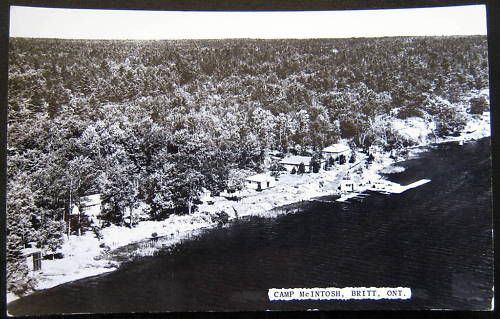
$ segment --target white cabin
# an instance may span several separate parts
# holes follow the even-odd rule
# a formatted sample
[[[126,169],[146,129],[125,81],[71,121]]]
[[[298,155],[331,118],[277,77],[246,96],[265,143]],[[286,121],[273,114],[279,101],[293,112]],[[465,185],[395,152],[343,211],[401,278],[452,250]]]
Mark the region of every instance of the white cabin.
[[[288,156],[286,157],[280,161],[280,163],[287,171],[291,171],[294,167],[297,171],[298,169],[300,164],[303,163],[305,167],[305,171],[310,171],[310,164],[312,157],[306,156]]]
[[[29,271],[37,271],[41,270],[42,264],[41,266],[42,260],[42,253],[41,249],[35,247],[34,243],[32,248],[25,248],[21,250],[21,252],[25,258],[25,261],[28,267]]]
[[[273,187],[277,184],[276,183],[275,178],[266,174],[258,174],[256,175],[250,176],[245,179],[246,188],[258,190],[262,190]]]
[[[355,190],[355,184],[353,180],[349,179],[345,180],[342,180],[340,184],[340,191],[343,192],[354,192]]]
[[[213,202],[214,199],[211,196],[211,192],[208,190],[204,188],[203,187],[199,195],[199,200],[205,203]]]
[[[333,144],[327,147],[326,147],[322,150],[322,154],[324,159],[327,160],[332,157],[335,161],[336,160],[341,156],[339,155],[344,155],[346,156],[346,158],[349,153],[350,149],[346,144],[338,143],[337,144]]]

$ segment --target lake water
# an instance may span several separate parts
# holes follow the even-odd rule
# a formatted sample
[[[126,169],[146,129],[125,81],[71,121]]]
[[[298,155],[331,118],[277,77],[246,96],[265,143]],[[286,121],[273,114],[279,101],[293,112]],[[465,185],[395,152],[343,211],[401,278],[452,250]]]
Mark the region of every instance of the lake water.
[[[390,180],[406,184],[425,178],[432,182],[400,194],[386,195],[371,193],[363,199],[356,199],[343,203],[323,201],[311,201],[295,206],[300,212],[271,219],[253,217],[236,221],[228,227],[210,230],[159,255],[124,264],[115,272],[73,282],[39,292],[8,304],[8,311],[15,315],[29,314],[181,311],[292,310],[318,309],[323,310],[344,309],[489,309],[491,305],[493,278],[492,225],[490,161],[490,138],[460,146],[455,143],[442,144],[412,160],[397,164],[406,168],[405,172],[389,175]],[[409,300],[375,301],[326,301],[270,302],[267,295],[268,288],[313,287],[348,287],[352,286],[379,287],[410,287],[413,297]]]

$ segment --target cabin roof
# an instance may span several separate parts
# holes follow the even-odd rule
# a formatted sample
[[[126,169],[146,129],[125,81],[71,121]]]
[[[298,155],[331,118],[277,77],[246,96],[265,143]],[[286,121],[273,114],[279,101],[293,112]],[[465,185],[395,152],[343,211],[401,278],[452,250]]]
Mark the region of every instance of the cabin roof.
[[[268,154],[273,155],[277,155],[281,154],[281,152],[277,150],[272,150],[268,151]]]
[[[38,252],[41,252],[41,249],[37,248],[25,248],[21,250],[21,251],[24,256],[28,256]]]
[[[322,152],[331,153],[340,153],[345,152],[349,150],[349,148],[347,145],[339,143],[335,144],[333,144],[323,149]]]
[[[312,158],[313,157],[307,156],[299,156],[293,155],[295,156],[289,156],[280,161],[281,164],[296,165],[300,165],[300,163],[303,163],[305,165],[309,165]]]
[[[101,194],[91,194],[93,195],[82,196],[80,199],[81,204],[83,207],[87,207],[101,204]]]
[[[273,180],[274,179],[270,176],[266,174],[256,174],[258,175],[253,175],[246,178],[247,181],[256,182],[265,182]]]

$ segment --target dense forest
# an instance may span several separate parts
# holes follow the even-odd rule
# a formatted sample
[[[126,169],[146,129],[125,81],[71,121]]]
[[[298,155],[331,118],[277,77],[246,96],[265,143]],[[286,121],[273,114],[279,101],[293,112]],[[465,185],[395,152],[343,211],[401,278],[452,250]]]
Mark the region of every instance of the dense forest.
[[[436,122],[435,136],[455,134],[465,126],[464,113],[482,113],[489,105],[484,98],[470,98],[471,93],[488,88],[488,65],[486,36],[460,37],[379,38],[375,39],[119,41],[58,40],[14,38],[10,40],[9,54],[7,248],[8,290],[20,292],[30,287],[21,249],[33,241],[49,255],[57,251],[65,235],[84,231],[84,221],[70,220],[70,210],[84,195],[102,193],[104,226],[111,224],[127,224],[126,213],[143,203],[149,220],[161,220],[172,214],[185,214],[194,209],[202,187],[216,193],[231,185],[235,170],[263,171],[265,154],[270,150],[298,154],[313,153],[342,138],[348,139],[363,150],[375,144],[391,151],[414,143],[386,125],[394,118],[422,117]]]

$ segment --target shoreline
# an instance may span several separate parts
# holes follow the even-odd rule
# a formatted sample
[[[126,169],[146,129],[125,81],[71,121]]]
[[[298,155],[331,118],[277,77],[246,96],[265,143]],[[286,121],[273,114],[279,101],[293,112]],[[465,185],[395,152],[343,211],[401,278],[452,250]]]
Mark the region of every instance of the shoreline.
[[[284,174],[280,176],[279,183],[273,188],[259,192],[251,191],[239,201],[231,201],[221,197],[214,197],[214,205],[202,204],[198,206],[198,210],[190,215],[172,215],[164,221],[143,221],[133,228],[122,227],[114,225],[102,230],[103,240],[98,240],[91,231],[81,236],[71,236],[69,241],[66,237],[61,251],[65,257],[61,259],[43,261],[42,271],[33,275],[38,282],[34,291],[45,290],[62,284],[85,278],[99,275],[116,270],[123,261],[152,255],[158,250],[175,245],[206,229],[216,228],[218,224],[214,219],[217,213],[223,211],[227,213],[229,221],[246,216],[274,217],[284,214],[294,213],[294,210],[280,210],[281,207],[320,197],[340,194],[337,189],[344,175],[350,174],[352,180],[360,187],[350,194],[356,196],[369,189],[368,185],[376,181],[385,180],[383,171],[397,168],[395,164],[407,158],[391,158],[389,152],[374,152],[376,161],[366,166],[366,154],[356,153],[358,161],[353,164],[336,165],[333,170],[297,175]],[[432,141],[426,140],[414,146],[405,148],[410,159],[418,156],[422,149],[435,144],[450,142],[477,140],[491,135],[489,117],[479,116],[471,119],[471,125],[478,128],[468,133],[467,126],[461,136],[442,138]],[[158,235],[158,243],[151,247],[142,244],[148,243],[153,233]],[[7,292],[7,303],[22,297]]]

